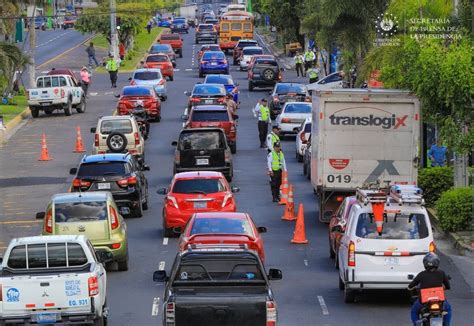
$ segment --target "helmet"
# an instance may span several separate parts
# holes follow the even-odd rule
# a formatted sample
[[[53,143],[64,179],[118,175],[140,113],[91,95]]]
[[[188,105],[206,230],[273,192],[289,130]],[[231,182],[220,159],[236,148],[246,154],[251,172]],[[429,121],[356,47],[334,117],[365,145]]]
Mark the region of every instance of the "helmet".
[[[439,256],[434,253],[427,253],[423,259],[423,264],[425,268],[426,269],[436,269],[439,267],[440,261]]]

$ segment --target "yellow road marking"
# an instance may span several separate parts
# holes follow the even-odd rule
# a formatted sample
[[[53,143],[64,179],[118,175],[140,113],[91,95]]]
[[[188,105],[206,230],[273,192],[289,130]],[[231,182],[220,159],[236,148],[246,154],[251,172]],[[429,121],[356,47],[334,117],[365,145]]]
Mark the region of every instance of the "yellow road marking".
[[[0,224],[18,224],[35,223],[41,223],[44,221],[40,220],[8,220],[4,221],[0,221]]]

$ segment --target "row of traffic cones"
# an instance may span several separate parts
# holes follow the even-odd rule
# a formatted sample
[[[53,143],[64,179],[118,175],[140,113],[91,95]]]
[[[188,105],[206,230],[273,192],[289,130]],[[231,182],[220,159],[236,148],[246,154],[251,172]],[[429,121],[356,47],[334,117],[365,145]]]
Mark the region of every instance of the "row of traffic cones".
[[[41,152],[40,156],[39,161],[49,161],[53,159],[49,156],[49,153],[45,133],[42,134],[41,147]],[[86,152],[83,142],[81,134],[80,126],[76,126],[76,136],[75,149],[72,151],[75,153],[82,153]]]
[[[291,242],[295,244],[307,244],[308,242],[305,232],[304,215],[304,207],[301,202],[298,207],[298,212],[296,216],[295,215],[294,197],[293,190],[293,186],[288,183],[288,175],[287,171],[282,171],[282,184],[280,188],[281,195],[281,199],[279,203],[285,205],[284,214],[283,212],[282,220],[287,221],[292,221],[296,220],[295,228]]]

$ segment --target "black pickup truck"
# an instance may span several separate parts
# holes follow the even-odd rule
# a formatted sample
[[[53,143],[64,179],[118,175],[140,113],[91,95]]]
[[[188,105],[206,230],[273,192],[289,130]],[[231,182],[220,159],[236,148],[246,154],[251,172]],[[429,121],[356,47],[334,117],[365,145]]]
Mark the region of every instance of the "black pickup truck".
[[[163,326],[245,326],[264,326],[277,324],[277,307],[270,287],[269,280],[278,280],[282,278],[282,272],[277,269],[270,269],[267,275],[257,253],[248,249],[243,245],[195,245],[177,255],[169,277],[164,270],[155,271],[153,276],[154,282],[166,282],[163,301]]]

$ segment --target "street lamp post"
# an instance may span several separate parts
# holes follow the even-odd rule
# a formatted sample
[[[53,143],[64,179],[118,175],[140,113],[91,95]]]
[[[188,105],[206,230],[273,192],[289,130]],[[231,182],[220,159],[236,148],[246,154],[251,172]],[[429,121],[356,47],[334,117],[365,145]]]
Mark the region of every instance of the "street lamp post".
[[[115,60],[118,60],[118,34],[116,22],[116,1],[114,0],[110,0],[110,25],[111,31],[110,29],[111,37],[110,52],[114,57]]]

